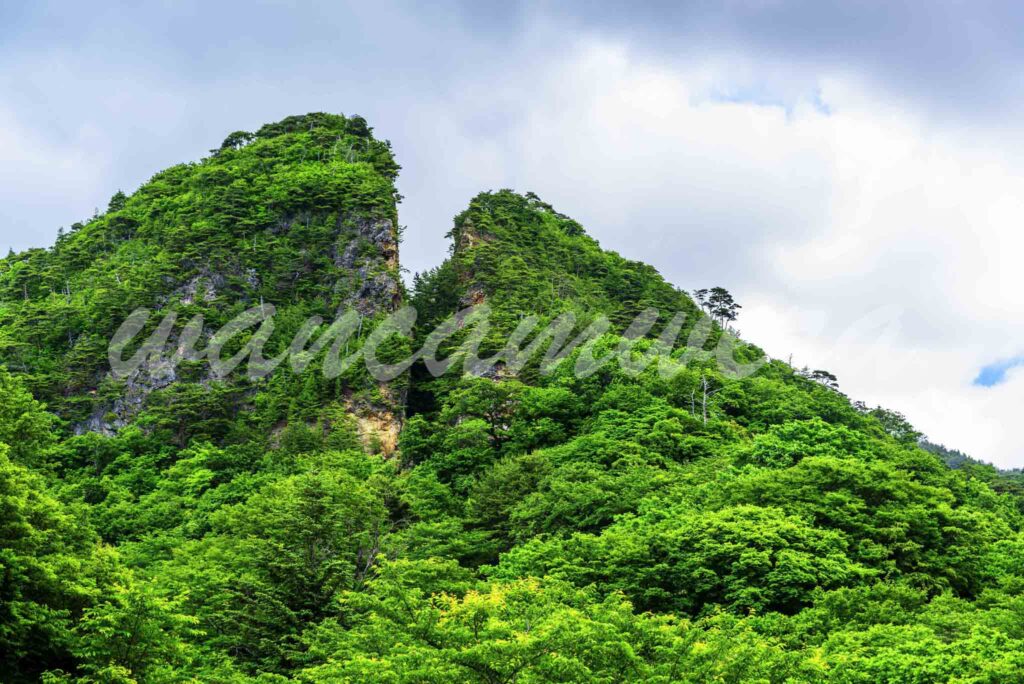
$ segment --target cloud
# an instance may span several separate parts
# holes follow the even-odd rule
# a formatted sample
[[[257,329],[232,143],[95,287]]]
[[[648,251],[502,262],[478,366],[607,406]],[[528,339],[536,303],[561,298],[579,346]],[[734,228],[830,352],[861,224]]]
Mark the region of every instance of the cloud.
[[[824,78],[802,98],[788,104],[722,101],[716,94],[714,69],[651,59],[621,43],[594,38],[574,44],[574,51],[487,94],[500,101],[528,92],[530,97],[500,136],[488,136],[482,145],[469,132],[482,106],[473,91],[452,103],[460,116],[450,123],[448,144],[461,172],[488,186],[532,190],[579,220],[606,246],[655,265],[671,281],[686,288],[724,284],[745,304],[739,327],[774,356],[834,372],[850,396],[904,411],[929,436],[1005,466],[1023,464],[1011,426],[1024,391],[1024,378],[1009,378],[999,393],[981,392],[971,384],[976,369],[995,353],[1012,352],[1024,330],[1016,312],[1024,274],[1013,265],[1024,244],[1016,227],[1024,194],[1024,161],[994,150],[985,137],[931,124],[919,113],[896,107],[858,81]]]
[[[886,21],[864,4],[766,3],[608,8],[598,16],[580,6],[521,5],[497,15],[481,5],[441,4],[424,14],[410,5],[311,6],[299,11],[283,4],[207,7],[202,22],[195,21],[196,4],[99,11],[69,4],[41,4],[6,15],[0,47],[0,169],[0,246],[48,245],[58,227],[86,217],[118,188],[132,190],[161,167],[202,156],[228,133],[304,111],[361,112],[394,146],[403,166],[401,219],[408,227],[401,260],[414,272],[436,265],[445,256],[451,219],[480,190],[508,187],[534,192],[583,223],[606,247],[651,263],[681,288],[726,285],[744,306],[739,327],[774,356],[834,372],[850,396],[901,410],[933,439],[1003,465],[1024,465],[1012,426],[1024,395],[1024,373],[1014,368],[992,388],[973,385],[979,367],[1020,353],[1023,234],[1017,225],[1024,212],[1024,157],[1021,152],[1019,11],[976,2],[941,6],[930,13],[886,4]]]
[[[0,248],[20,250],[35,246],[44,246],[51,242],[58,225],[70,225],[68,207],[74,208],[73,217],[86,218],[92,214],[105,190],[100,181],[109,171],[109,160],[101,150],[102,133],[91,127],[84,126],[73,134],[73,145],[57,144],[26,125],[7,110],[0,108],[0,215]]]
[[[976,2],[941,0],[928,4],[927,11],[919,4],[871,0],[853,3],[840,0],[740,0],[712,3],[656,1],[643,3],[601,5],[575,0],[554,6],[550,11],[581,28],[592,30],[610,38],[624,40],[657,59],[675,59],[684,63],[712,57],[728,67],[728,79],[741,89],[781,94],[813,86],[823,73],[861,81],[890,102],[922,108],[938,118],[992,122],[1021,111],[1023,103],[1020,93],[1024,47],[1018,36],[1024,17],[1024,5],[1006,0],[980,0]]]

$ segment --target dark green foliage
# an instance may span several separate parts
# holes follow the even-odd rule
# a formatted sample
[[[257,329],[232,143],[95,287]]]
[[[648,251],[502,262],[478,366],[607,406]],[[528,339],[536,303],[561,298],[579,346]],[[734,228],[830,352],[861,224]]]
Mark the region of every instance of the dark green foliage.
[[[531,194],[481,193],[455,221],[451,259],[414,280],[419,321],[414,341],[392,336],[378,350],[383,363],[400,361],[438,323],[470,304],[486,303],[493,313],[479,353],[495,354],[527,313],[546,323],[570,311],[576,333],[603,315],[611,327],[551,369],[534,359],[517,372],[500,364],[482,378],[453,372],[433,379],[422,364],[391,383],[376,383],[360,363],[328,380],[316,364],[258,379],[212,377],[202,361],[186,359],[168,379],[155,362],[126,380],[106,376],[106,348],[111,332],[137,305],[179,314],[172,343],[195,314],[216,328],[250,307],[273,303],[277,311],[264,356],[279,354],[307,318],[355,305],[369,315],[345,353],[359,349],[376,323],[399,302],[395,159],[362,118],[312,113],[229,135],[207,160],[166,169],[131,195],[117,192],[105,213],[72,228],[53,248],[10,255],[0,263],[0,426],[0,678],[5,681],[128,682],[1014,682],[1024,667],[1024,489],[1019,478],[925,442],[900,413],[850,402],[828,371],[802,372],[774,360],[743,379],[722,370],[709,355],[740,308],[723,288],[695,292],[701,307],[646,266],[605,251],[574,221]],[[651,306],[662,314],[646,337],[657,337],[673,314],[685,314],[670,375],[609,364],[582,378],[574,370],[582,353],[613,354],[632,318]],[[761,350],[739,341],[733,358],[749,364]],[[469,324],[442,347],[441,357],[457,348],[474,330]],[[225,357],[245,349],[251,328],[226,344]],[[686,350],[687,335],[701,325],[710,333]],[[648,338],[634,345],[636,355],[660,346]],[[392,284],[367,295],[366,283]]]
[[[427,299],[431,303],[452,302],[452,287],[462,294],[463,304],[474,303],[472,293],[479,292],[498,313],[515,319],[522,311],[550,317],[565,311],[573,311],[585,320],[599,314],[608,316],[613,322],[624,326],[643,310],[652,306],[669,317],[678,311],[696,316],[697,308],[688,297],[664,281],[651,266],[624,259],[615,253],[602,250],[596,241],[585,235],[577,222],[559,213],[531,193],[524,196],[504,190],[478,195],[467,210],[458,215],[450,235],[454,250],[450,264],[420,282],[418,299]],[[427,314],[434,313],[430,305],[425,307]]]
[[[358,282],[337,265],[352,243],[367,242],[360,227],[377,220],[397,225],[395,179],[398,170],[387,142],[375,140],[363,119],[312,113],[263,127],[256,135],[234,132],[214,155],[198,163],[175,166],[160,173],[130,196],[120,192],[111,199],[108,212],[76,227],[51,250],[32,250],[0,261],[0,362],[23,376],[34,393],[74,424],[106,409],[100,390],[106,368],[108,339],[131,311],[141,306],[154,310],[149,333],[163,313],[179,312],[178,332],[191,317],[203,315],[208,328],[216,329],[246,309],[265,301],[277,305],[277,331],[266,347],[268,356],[293,335],[303,320],[317,313],[330,321],[338,307],[357,301]],[[346,268],[362,268],[366,278],[385,273],[397,287],[396,244],[369,244]],[[216,426],[196,431],[191,425],[178,436],[215,436]],[[217,407],[210,407],[204,420],[210,420]]]

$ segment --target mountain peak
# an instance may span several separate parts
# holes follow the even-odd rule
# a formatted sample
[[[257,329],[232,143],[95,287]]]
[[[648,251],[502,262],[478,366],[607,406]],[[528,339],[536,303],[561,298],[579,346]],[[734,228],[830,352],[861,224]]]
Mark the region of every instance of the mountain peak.
[[[0,361],[24,374],[31,389],[80,429],[114,431],[146,412],[151,396],[183,381],[181,375],[147,364],[121,388],[110,383],[105,345],[120,324],[139,308],[151,310],[155,318],[174,312],[184,318],[202,315],[208,328],[219,327],[253,304],[275,303],[281,318],[318,315],[331,320],[340,309],[353,308],[368,316],[396,309],[403,297],[398,261],[396,164],[388,142],[375,139],[364,118],[311,112],[263,126],[256,133],[232,132],[208,158],[167,168],[128,196],[120,191],[111,199],[108,211],[72,228],[51,250],[35,250],[0,261]],[[191,382],[207,382],[201,375]]]
[[[533,193],[520,194],[508,189],[478,194],[456,218],[448,236],[451,240],[451,259],[429,276],[419,279],[417,288],[428,299],[465,304],[486,302],[507,312],[526,312],[549,316],[571,310],[586,318],[600,314],[623,326],[647,308],[654,308],[670,317],[679,311],[696,316],[700,314],[689,296],[668,283],[653,267],[601,248],[578,221],[562,213]],[[444,288],[457,288],[457,293],[439,291]]]

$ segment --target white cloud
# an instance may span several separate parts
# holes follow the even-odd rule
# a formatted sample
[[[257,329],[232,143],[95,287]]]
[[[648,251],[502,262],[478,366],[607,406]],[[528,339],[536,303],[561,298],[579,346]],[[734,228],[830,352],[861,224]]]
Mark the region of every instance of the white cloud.
[[[656,265],[669,280],[683,287],[724,284],[745,304],[740,328],[775,356],[834,371],[850,396],[904,411],[928,436],[1004,466],[1024,466],[1013,425],[1024,390],[1024,374],[1014,374],[1002,385],[987,390],[970,384],[981,365],[1021,351],[1024,323],[1019,302],[1024,270],[1015,266],[1024,245],[1024,234],[1018,228],[1024,194],[1024,160],[1013,159],[959,130],[936,128],[909,111],[888,107],[854,82],[822,79],[818,91],[787,107],[713,99],[718,86],[714,71],[705,64],[691,69],[638,59],[621,45],[589,40],[563,58],[485,91],[496,100],[519,98],[523,109],[509,129],[482,144],[458,132],[482,105],[472,96],[451,106],[456,118],[446,142],[462,178],[476,179],[478,186],[530,189],[581,221],[605,246]]]
[[[510,43],[471,24],[401,22],[399,41],[328,39],[356,35],[342,15],[318,18],[320,41],[262,44],[259,31],[277,37],[278,21],[231,45],[229,58],[164,41],[141,62],[133,65],[99,43],[33,46],[8,65],[0,84],[9,93],[0,112],[0,246],[46,245],[59,225],[83,218],[121,186],[130,190],[163,166],[202,154],[228,132],[309,110],[361,112],[394,144],[401,163],[402,221],[409,225],[402,257],[407,267],[419,271],[443,259],[451,217],[479,190],[507,187],[533,191],[581,221],[606,247],[656,265],[671,282],[686,288],[723,284],[744,304],[740,328],[773,355],[834,372],[849,395],[904,411],[930,437],[1002,465],[1024,465],[1024,453],[1016,446],[1015,414],[1024,396],[1024,370],[1012,371],[1005,383],[986,389],[970,384],[981,365],[1024,352],[1024,319],[1019,302],[1024,270],[1018,267],[1024,235],[1017,224],[1024,208],[1023,127],[1011,122],[974,131],[959,123],[938,123],[856,77],[855,67],[833,73],[808,61],[793,66],[779,56],[710,53],[691,61],[652,48],[642,54],[623,41],[580,35],[540,15],[526,19]],[[136,44],[154,37],[137,28]]]

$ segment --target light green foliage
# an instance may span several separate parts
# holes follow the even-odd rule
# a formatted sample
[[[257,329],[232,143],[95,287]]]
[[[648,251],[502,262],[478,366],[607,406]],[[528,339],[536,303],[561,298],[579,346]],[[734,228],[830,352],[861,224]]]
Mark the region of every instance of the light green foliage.
[[[398,288],[398,273],[390,260],[395,244],[370,244],[360,227],[383,219],[397,226],[395,179],[398,170],[387,142],[376,140],[362,118],[312,113],[266,126],[254,134],[234,133],[207,160],[166,169],[129,196],[119,192],[111,201],[109,211],[77,225],[50,250],[32,250],[0,261],[0,362],[22,375],[34,393],[71,421],[82,421],[93,412],[110,410],[101,386],[107,361],[107,343],[119,324],[138,306],[155,311],[146,335],[167,311],[179,313],[176,333],[194,316],[203,315],[208,328],[216,329],[249,307],[265,301],[277,305],[276,332],[265,348],[269,358],[289,341],[306,318],[317,313],[329,321],[339,307],[354,300],[360,284],[348,269],[362,268],[365,278],[387,273]],[[234,416],[237,386],[220,388],[221,400],[200,401],[205,389],[180,383],[156,395],[151,421],[172,432],[181,447],[193,436],[238,441],[226,428]],[[351,264],[337,267],[353,243],[365,247]],[[294,397],[299,379],[273,388],[273,392]],[[323,387],[318,399],[337,398],[339,387]],[[348,376],[349,386],[365,391],[365,379]]]
[[[622,591],[644,609],[697,615],[709,606],[721,606],[740,612],[772,610],[791,613],[810,603],[813,590],[857,583],[871,574],[848,558],[844,539],[834,532],[814,528],[800,518],[786,515],[775,508],[736,507],[714,512],[668,510],[636,518],[626,517],[598,536],[576,534],[566,539],[534,539],[506,555],[493,573],[497,578],[527,575],[552,575],[582,585],[594,584],[605,589]]]
[[[38,465],[44,450],[53,443],[53,431],[56,422],[51,414],[45,413],[45,407],[34,399],[21,382],[16,379],[4,368],[0,366],[0,443],[6,444],[9,451],[8,456],[15,461],[24,464]]]
[[[182,612],[182,601],[163,598],[147,585],[125,585],[115,584],[103,600],[86,610],[76,628],[77,636],[74,652],[85,674],[79,682],[180,682],[181,673],[192,663],[191,649],[185,638],[202,638],[203,633],[194,627],[199,620]]]
[[[869,408],[777,360],[740,380],[721,370],[708,353],[724,333],[688,297],[648,267],[605,251],[574,221],[531,194],[483,192],[455,220],[451,258],[413,281],[420,322],[412,340],[390,339],[379,351],[386,363],[399,360],[437,324],[459,309],[483,301],[494,312],[479,354],[495,354],[528,312],[545,324],[564,312],[576,316],[575,334],[603,315],[612,322],[586,352],[615,354],[630,319],[650,306],[662,311],[653,338],[676,311],[687,315],[671,354],[679,365],[670,376],[609,364],[582,378],[575,371],[580,348],[552,369],[534,359],[517,373],[499,365],[487,377],[431,376],[421,364],[387,386],[374,382],[360,363],[328,380],[316,365],[255,380],[211,378],[200,361],[184,361],[168,382],[105,377],[107,339],[135,306],[180,314],[174,334],[195,314],[215,328],[262,300],[276,304],[275,329],[264,355],[279,353],[306,319],[355,304],[371,312],[346,353],[354,352],[399,297],[395,159],[361,118],[312,113],[230,136],[204,161],[167,168],[133,193],[115,193],[106,212],[64,234],[53,248],[32,250],[0,260],[0,677],[11,682],[517,682],[1016,682],[1024,664],[1024,491],[1018,474],[1006,474],[931,444],[956,470],[918,446],[919,435],[897,411]],[[402,425],[396,454],[365,426],[389,420]],[[741,341],[733,352],[737,362],[752,362],[761,350]],[[473,333],[469,325],[441,347],[442,358]],[[683,346],[698,324],[711,333],[694,350]],[[226,346],[225,356],[241,350],[251,330]],[[659,344],[648,339],[636,344],[634,358]]]
[[[42,477],[9,459],[7,445],[0,443],[0,654],[0,667],[9,672],[39,672],[48,663],[65,661],[70,641],[68,633],[82,609],[97,592],[96,579],[102,560],[97,557],[96,536],[82,520],[81,513],[70,510],[53,496]]]

